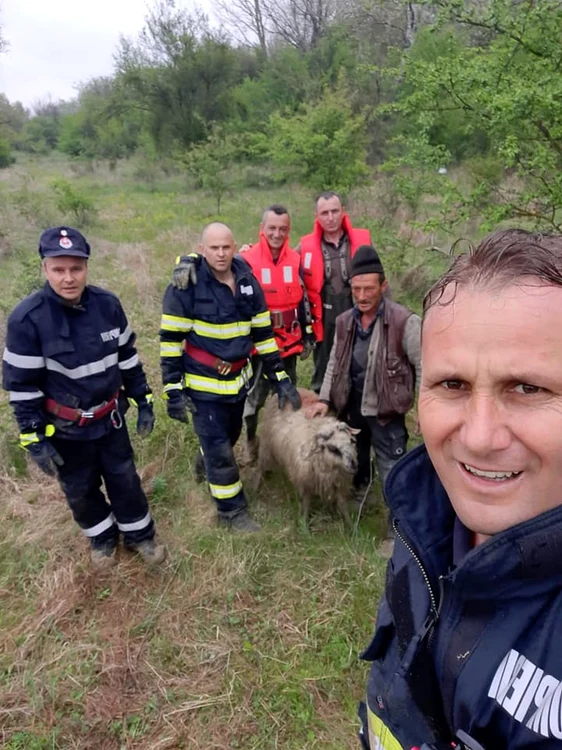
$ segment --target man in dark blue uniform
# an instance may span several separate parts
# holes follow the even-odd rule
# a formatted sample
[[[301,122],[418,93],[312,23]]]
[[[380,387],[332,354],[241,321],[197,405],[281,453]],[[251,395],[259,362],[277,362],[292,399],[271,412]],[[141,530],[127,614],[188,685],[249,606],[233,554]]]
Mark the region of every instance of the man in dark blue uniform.
[[[376,634],[363,657],[372,662],[362,726],[363,747],[373,750],[449,750],[453,747],[472,750],[550,750],[562,747],[562,325],[562,235],[545,237],[520,230],[501,230],[482,241],[471,254],[457,257],[451,269],[431,288],[424,301],[419,417],[425,444],[409,453],[391,472],[385,488],[396,532],[395,552],[388,566],[384,596],[379,606]]]
[[[58,227],[46,230],[40,238],[39,251],[47,281],[42,289],[20,302],[10,315],[3,359],[3,387],[7,390],[20,430],[20,444],[43,471],[58,478],[76,522],[90,541],[92,563],[99,568],[113,565],[119,533],[123,533],[124,545],[137,552],[146,562],[159,563],[165,558],[165,547],[154,543],[154,526],[135,466],[124,416],[130,399],[138,408],[137,432],[144,437],[151,433],[154,423],[152,395],[135,348],[135,338],[119,300],[112,293],[87,283],[89,244],[81,233],[71,227]],[[109,505],[100,489],[103,478]]]
[[[186,422],[188,405],[192,413],[194,427],[200,442],[211,494],[217,505],[219,523],[238,531],[258,531],[261,527],[248,515],[247,504],[233,450],[242,428],[244,401],[253,381],[253,375],[250,355],[254,347],[262,360],[264,372],[278,394],[280,409],[287,403],[297,410],[300,406],[300,397],[284,369],[272,329],[271,320],[260,285],[245,262],[235,257],[236,247],[231,230],[223,223],[212,223],[203,230],[200,249],[202,254],[192,265],[198,280],[183,290],[169,285],[164,296],[161,330],[161,363],[168,413],[171,418]]]

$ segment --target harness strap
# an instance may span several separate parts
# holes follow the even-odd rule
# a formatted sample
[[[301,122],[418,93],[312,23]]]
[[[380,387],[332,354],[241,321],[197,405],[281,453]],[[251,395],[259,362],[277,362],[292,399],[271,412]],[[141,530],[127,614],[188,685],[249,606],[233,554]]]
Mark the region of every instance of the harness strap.
[[[84,410],[70,407],[60,404],[53,399],[46,399],[44,402],[44,409],[49,413],[64,420],[78,423],[78,426],[82,427],[93,421],[101,419],[117,409],[118,403],[119,389],[111,399],[99,405],[88,410]]]
[[[220,374],[224,376],[241,371],[248,361],[247,358],[229,362],[221,359],[200,348],[196,347],[185,340],[184,347],[185,353],[193,359],[201,364],[214,368]]]

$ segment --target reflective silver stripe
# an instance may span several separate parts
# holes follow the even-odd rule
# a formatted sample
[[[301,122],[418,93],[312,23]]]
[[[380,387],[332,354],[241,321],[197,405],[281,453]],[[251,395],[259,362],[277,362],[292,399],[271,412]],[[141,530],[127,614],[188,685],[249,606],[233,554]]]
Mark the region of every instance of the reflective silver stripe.
[[[120,531],[126,532],[133,531],[141,530],[145,528],[150,524],[151,520],[150,513],[147,513],[145,517],[140,520],[135,522],[122,524],[118,522],[117,525]]]
[[[37,369],[45,367],[45,360],[43,357],[22,355],[16,354],[5,348],[3,355],[3,360],[9,364],[24,369]]]
[[[97,536],[103,532],[110,528],[114,525],[115,519],[114,515],[111,513],[108,517],[96,525],[92,527],[82,530],[86,537],[90,537],[89,538]]]
[[[139,364],[139,358],[137,354],[133,355],[133,356],[126,360],[119,362],[119,369],[124,370],[129,369]]]
[[[31,400],[44,397],[44,393],[39,390],[34,391],[25,392],[15,391],[9,391],[9,400],[11,403],[14,402]]]
[[[119,335],[118,344],[119,346],[123,346],[128,341],[131,336],[133,332],[129,325],[127,325],[124,331]]]
[[[45,362],[47,369],[61,374],[74,380],[101,373],[118,363],[118,353],[113,353],[100,360],[93,362],[74,368],[67,368],[51,358],[46,358]]]

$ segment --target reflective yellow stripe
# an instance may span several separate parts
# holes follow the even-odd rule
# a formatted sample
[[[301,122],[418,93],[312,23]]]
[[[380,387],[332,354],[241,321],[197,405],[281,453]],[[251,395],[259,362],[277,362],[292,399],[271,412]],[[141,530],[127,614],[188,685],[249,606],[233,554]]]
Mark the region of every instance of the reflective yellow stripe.
[[[176,390],[182,390],[184,387],[183,383],[179,382],[181,383],[177,383],[169,384],[165,385],[163,391],[164,398],[166,399],[168,398],[167,394],[171,391]]]
[[[263,354],[274,353],[272,352],[278,351],[278,348],[274,338],[272,338],[255,344],[255,347],[258,353]]]
[[[262,327],[266,327],[271,324],[271,318],[269,310],[264,312],[260,313],[253,317],[251,321],[251,326],[259,328]]]
[[[245,384],[247,384],[253,373],[251,363],[248,363],[245,367],[236,377],[223,380],[197,375],[190,373],[186,373],[185,378],[185,385],[195,391],[211,393],[219,395],[237,395]]]
[[[199,257],[199,253],[193,252],[184,256],[192,259],[196,259]],[[175,262],[177,267],[182,261],[182,256],[176,256]]]
[[[238,336],[249,336],[251,329],[250,321],[238,321],[226,324],[214,324],[207,321],[193,319],[192,324],[192,330],[200,336],[216,339],[229,339]]]
[[[369,741],[371,750],[405,750],[386,726],[379,717],[374,714],[369,707],[367,706],[369,735]]]
[[[47,424],[45,430],[45,435],[46,437],[50,437],[54,435],[56,430],[55,426],[52,424]]]
[[[183,317],[164,314],[163,313],[161,321],[161,329],[163,330],[176,332],[179,331],[183,332],[192,330],[193,326],[193,320]]]
[[[210,491],[212,496],[218,499],[228,499],[233,497],[237,494],[242,491],[242,485],[241,481],[238,481],[233,484],[229,485],[216,485],[209,483]]]
[[[288,374],[283,370],[284,371],[276,372],[275,374],[278,381],[281,381],[287,378],[288,378]]]
[[[33,443],[37,443],[41,440],[36,433],[23,433],[19,435],[20,439],[20,445],[24,448]]]
[[[183,346],[181,342],[162,342],[160,345],[160,357],[178,357],[182,355]]]

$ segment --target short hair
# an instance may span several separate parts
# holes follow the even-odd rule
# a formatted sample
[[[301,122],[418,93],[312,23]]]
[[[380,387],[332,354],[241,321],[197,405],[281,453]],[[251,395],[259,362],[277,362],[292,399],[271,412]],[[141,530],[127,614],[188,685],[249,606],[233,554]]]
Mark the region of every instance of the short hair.
[[[271,212],[279,216],[287,215],[290,218],[289,212],[286,207],[281,204],[273,204],[263,210],[262,219],[262,223],[264,223],[266,219],[267,214]]]
[[[513,228],[496,231],[483,239],[476,248],[456,257],[448,271],[444,273],[425,295],[423,303],[423,312],[424,318],[434,305],[447,305],[453,302],[458,289],[466,288],[498,290],[510,284],[525,285],[531,277],[537,278],[545,285],[562,286],[562,235],[534,233],[523,229]],[[444,298],[445,292],[452,285],[453,293]]]
[[[207,231],[208,230],[213,227],[222,227],[226,229],[233,235],[231,227],[223,222],[217,221],[213,221],[206,224],[203,228],[200,238],[200,244],[204,244]]]
[[[341,205],[343,206],[343,201],[342,196],[338,193],[334,191],[328,190],[329,191],[324,191],[317,194],[314,199],[314,206],[316,210],[320,199],[328,200],[335,197],[339,200]]]

